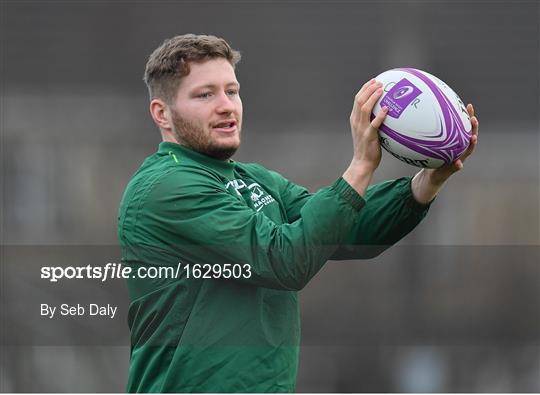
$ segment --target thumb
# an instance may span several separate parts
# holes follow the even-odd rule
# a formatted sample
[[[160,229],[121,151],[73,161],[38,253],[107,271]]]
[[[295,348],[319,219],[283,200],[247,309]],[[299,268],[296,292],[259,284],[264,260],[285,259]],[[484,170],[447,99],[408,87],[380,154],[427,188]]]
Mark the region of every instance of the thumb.
[[[374,129],[378,130],[383,122],[388,112],[388,107],[386,106],[384,106],[378,113],[376,117],[371,121],[371,125]]]

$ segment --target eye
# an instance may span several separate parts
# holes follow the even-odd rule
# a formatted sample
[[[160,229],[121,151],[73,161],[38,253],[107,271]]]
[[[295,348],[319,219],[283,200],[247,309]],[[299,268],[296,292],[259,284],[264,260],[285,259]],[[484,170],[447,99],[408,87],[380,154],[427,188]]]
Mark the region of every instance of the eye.
[[[239,92],[238,90],[234,89],[229,89],[231,90],[227,90],[227,94],[230,96],[233,96],[238,94]]]
[[[198,98],[205,99],[209,97],[210,97],[211,93],[212,92],[205,92],[198,94],[196,97]]]

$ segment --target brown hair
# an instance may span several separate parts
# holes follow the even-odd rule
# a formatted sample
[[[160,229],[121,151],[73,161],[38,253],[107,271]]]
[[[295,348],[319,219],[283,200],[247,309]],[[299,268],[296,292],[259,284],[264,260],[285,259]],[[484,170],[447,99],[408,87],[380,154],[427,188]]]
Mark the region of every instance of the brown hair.
[[[174,101],[178,87],[182,78],[188,75],[190,71],[189,62],[200,62],[211,59],[220,58],[225,58],[234,67],[240,60],[241,56],[239,52],[231,48],[229,44],[223,39],[210,35],[202,35],[186,34],[165,40],[150,56],[147,63],[143,79],[147,86],[149,91],[150,99],[159,98],[168,103]]]

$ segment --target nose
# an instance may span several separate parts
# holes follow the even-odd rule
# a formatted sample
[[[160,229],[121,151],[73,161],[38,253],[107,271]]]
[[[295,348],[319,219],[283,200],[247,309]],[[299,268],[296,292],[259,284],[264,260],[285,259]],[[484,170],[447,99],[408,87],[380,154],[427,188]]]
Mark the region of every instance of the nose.
[[[221,92],[220,96],[219,97],[217,105],[216,110],[219,113],[232,113],[235,109],[235,103],[234,103],[232,98],[228,96],[226,92]]]

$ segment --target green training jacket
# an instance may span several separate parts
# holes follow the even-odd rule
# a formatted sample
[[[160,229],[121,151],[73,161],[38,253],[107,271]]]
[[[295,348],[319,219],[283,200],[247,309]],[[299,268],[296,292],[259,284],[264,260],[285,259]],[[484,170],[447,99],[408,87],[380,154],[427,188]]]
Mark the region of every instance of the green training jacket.
[[[157,153],[147,158],[128,184],[119,209],[118,234],[122,250],[122,261],[135,271],[164,268],[169,271],[153,279],[137,275],[127,280],[131,303],[128,318],[131,335],[131,353],[127,391],[132,392],[295,392],[300,336],[298,293],[329,259],[369,258],[377,255],[411,231],[427,213],[428,205],[419,205],[412,197],[409,177],[370,186],[363,199],[343,178],[313,194],[260,165],[216,160],[174,143],[162,142]]]

